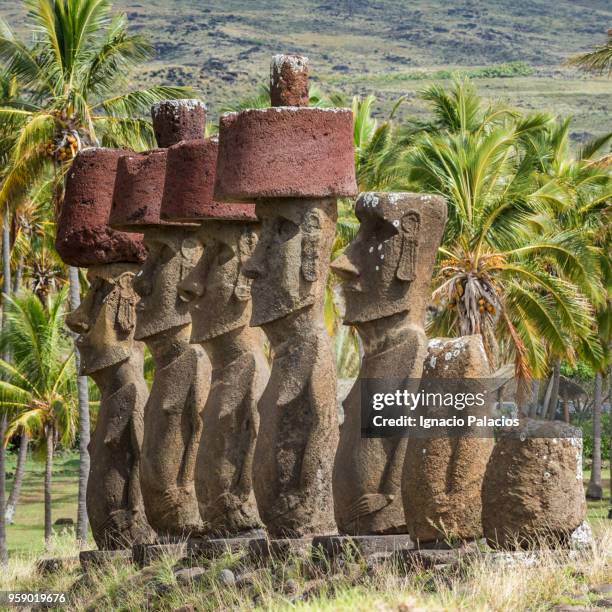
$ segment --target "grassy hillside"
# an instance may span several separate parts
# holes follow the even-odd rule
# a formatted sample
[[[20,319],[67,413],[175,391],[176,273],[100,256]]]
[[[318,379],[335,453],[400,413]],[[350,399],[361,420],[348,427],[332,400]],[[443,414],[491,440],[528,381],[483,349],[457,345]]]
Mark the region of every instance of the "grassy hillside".
[[[117,8],[126,10],[133,28],[146,34],[155,44],[156,56],[136,78],[139,83],[160,81],[197,86],[215,116],[230,100],[248,95],[259,82],[266,80],[270,55],[277,52],[302,52],[310,57],[315,78],[325,91],[339,91],[348,95],[373,93],[379,97],[379,110],[382,114],[400,94],[407,97],[402,113],[418,115],[424,111],[414,94],[433,79],[448,76],[448,71],[498,65],[477,84],[492,97],[501,98],[526,109],[537,108],[575,115],[574,137],[579,140],[605,129],[610,108],[611,80],[590,78],[562,66],[568,56],[604,41],[607,27],[612,26],[612,9],[607,0],[492,0],[485,2],[458,0],[449,3],[431,0],[304,0],[298,3],[287,0],[116,0]],[[21,3],[3,2],[0,13],[18,28],[23,26]],[[508,69],[500,65],[516,61],[526,62],[514,78],[502,76]]]

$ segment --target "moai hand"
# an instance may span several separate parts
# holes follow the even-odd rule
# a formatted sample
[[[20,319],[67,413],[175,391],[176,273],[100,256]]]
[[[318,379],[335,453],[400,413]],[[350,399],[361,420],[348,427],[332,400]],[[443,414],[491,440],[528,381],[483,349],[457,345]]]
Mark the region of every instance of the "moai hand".
[[[89,447],[91,464],[86,499],[89,520],[96,543],[100,549],[116,549],[151,541],[155,535],[148,523],[144,511],[139,479],[143,413],[148,392],[143,373],[143,345],[134,341],[136,297],[131,283],[145,252],[139,235],[113,231],[108,224],[118,160],[126,152],[109,149],[87,149],[77,156],[68,174],[65,199],[58,222],[57,249],[69,265],[89,267],[88,276],[90,287],[81,305],[67,317],[67,326],[79,336],[77,342],[81,359],[81,374],[91,376],[99,387],[101,395],[99,415]]]
[[[430,293],[431,276],[446,220],[446,204],[442,198],[428,195],[405,193],[364,193],[358,199],[355,211],[361,224],[358,234],[341,256],[332,263],[332,270],[341,278],[346,304],[345,324],[355,326],[363,342],[364,355],[358,379],[344,403],[345,416],[334,464],[333,479],[335,513],[340,533],[355,535],[405,533],[406,527],[401,495],[401,478],[407,442],[406,438],[399,436],[384,438],[362,438],[361,385],[371,379],[405,380],[407,391],[418,391],[427,345],[424,329],[425,311]]]
[[[336,197],[354,195],[356,191],[352,142],[352,115],[349,109],[276,108],[250,110],[223,116],[220,125],[220,145],[215,193],[218,200],[256,200],[256,213],[262,224],[260,238],[253,255],[244,268],[244,274],[252,280],[253,312],[250,325],[263,327],[272,347],[273,362],[270,380],[259,403],[260,427],[254,458],[254,487],[260,516],[273,537],[298,537],[335,532],[331,483],[332,464],[338,438],[335,366],[323,316],[325,288],[337,213]],[[290,98],[295,101],[307,101],[306,59],[284,56],[274,59],[271,88],[278,103]],[[297,91],[282,93],[283,82]],[[299,79],[291,76],[292,67],[299,69]]]
[[[167,178],[161,216],[168,220],[201,222],[201,226],[193,235],[203,253],[195,267],[179,285],[179,294],[188,305],[192,320],[191,342],[200,344],[208,353],[212,366],[211,392],[201,414],[203,425],[195,472],[196,491],[204,533],[215,536],[236,536],[250,534],[261,527],[252,487],[253,457],[259,421],[257,404],[269,378],[269,370],[263,350],[264,337],[261,331],[249,327],[251,312],[250,280],[242,275],[242,267],[252,253],[257,241],[258,226],[253,203],[219,203],[212,200],[218,144],[216,138],[180,143],[169,149]]]
[[[145,342],[151,351],[156,368],[153,384],[145,412],[141,475],[141,483],[146,513],[150,523],[162,536],[183,536],[201,530],[201,525],[194,485],[195,462],[202,428],[200,414],[208,395],[210,376],[210,362],[201,347],[190,345],[191,320],[187,306],[178,296],[178,285],[195,265],[201,253],[198,242],[193,239],[193,231],[198,225],[163,221],[160,215],[166,175],[167,148],[124,157],[120,162],[111,218],[112,227],[143,232],[147,253],[146,260],[136,277],[134,287],[140,298],[137,310],[136,338]],[[204,133],[202,106],[189,101],[163,103],[153,108],[154,123],[161,144],[170,145],[169,134],[178,139]]]

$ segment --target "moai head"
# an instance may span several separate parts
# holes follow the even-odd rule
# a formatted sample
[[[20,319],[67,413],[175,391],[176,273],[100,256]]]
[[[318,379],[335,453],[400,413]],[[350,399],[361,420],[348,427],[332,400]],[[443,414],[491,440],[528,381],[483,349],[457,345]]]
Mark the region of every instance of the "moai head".
[[[251,281],[243,275],[243,267],[252,254],[257,243],[257,224],[232,221],[209,221],[203,223],[194,236],[201,246],[203,253],[198,262],[187,277],[179,286],[179,294],[189,306],[193,321],[191,341],[201,343],[249,324],[251,316]]]
[[[337,197],[356,195],[353,148],[353,117],[350,109],[326,109],[308,108],[308,59],[298,56],[274,56],[271,67],[271,97],[274,108],[249,110],[224,115],[220,122],[220,144],[214,197],[220,200],[255,200],[257,217],[262,221],[260,240],[253,256],[245,268],[245,275],[253,279],[253,308],[252,325],[261,325],[284,317],[315,302],[322,296],[328,268],[328,259],[335,228]]]
[[[357,235],[341,256],[332,263],[332,270],[342,278],[346,302],[345,324],[357,324],[383,318],[402,312],[409,312],[417,321],[423,318],[430,293],[431,276],[446,220],[446,204],[443,198],[433,195],[409,193],[364,193],[357,200],[355,211],[361,225]]]
[[[140,299],[137,308],[138,315],[136,331],[136,338],[141,341],[171,329],[189,325],[191,321],[187,305],[178,295],[178,285],[188,275],[202,253],[198,241],[194,239],[192,229],[175,226],[158,227],[145,230],[145,243],[147,250],[147,259],[134,279],[134,288]]]
[[[251,324],[257,326],[279,319],[314,303],[324,290],[329,264],[326,258],[334,238],[336,218],[336,204],[334,199],[316,200],[284,200],[280,206],[275,200],[259,201],[256,207],[257,216],[262,222],[260,238],[252,257],[248,261],[244,269],[245,276],[252,279],[253,314]]]
[[[251,255],[257,241],[257,224],[253,203],[218,202],[213,199],[213,192],[219,143],[216,137],[179,143],[168,149],[166,180],[160,218],[173,222],[198,222],[202,225],[191,234],[189,240],[194,249],[194,261],[196,265],[178,287],[179,294],[192,314],[192,342],[203,342],[248,324],[251,311],[251,282],[242,274],[242,267]]]
[[[119,163],[110,221],[113,228],[143,232],[147,255],[145,262],[134,280],[134,288],[139,297],[136,339],[147,339],[166,331],[186,326],[191,322],[187,306],[178,296],[178,284],[185,278],[196,262],[201,252],[199,244],[192,236],[192,230],[198,225],[164,220],[161,216],[162,203],[168,174],[167,169],[169,153],[177,142],[189,143],[188,139],[203,136],[205,123],[205,107],[200,102],[189,100],[163,102],[153,107],[152,115],[159,146],[171,147],[124,156]]]
[[[128,359],[132,353],[135,327],[135,307],[137,299],[132,287],[132,281],[139,264],[146,257],[141,235],[113,230],[108,224],[116,178],[118,162],[127,152],[113,149],[96,148],[83,150],[76,157],[67,175],[65,196],[57,226],[56,246],[66,264],[89,268],[88,275],[90,287],[80,306],[67,316],[67,326],[79,335],[78,344],[81,355],[81,374],[90,375]]]
[[[81,358],[81,375],[90,375],[128,359],[132,353],[136,323],[136,309],[137,297],[131,285],[138,265],[117,263],[94,266],[88,269],[89,289],[80,306],[66,317],[66,323],[71,330],[79,335],[77,342]]]

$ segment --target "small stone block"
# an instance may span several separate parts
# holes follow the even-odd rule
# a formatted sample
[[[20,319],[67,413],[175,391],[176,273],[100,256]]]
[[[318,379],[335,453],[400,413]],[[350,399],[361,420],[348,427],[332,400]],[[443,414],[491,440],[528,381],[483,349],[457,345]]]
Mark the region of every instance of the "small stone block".
[[[58,557],[54,558],[48,557],[38,560],[36,566],[37,572],[44,575],[56,573],[63,571],[72,567],[78,563],[78,557]]]
[[[188,547],[185,542],[175,542],[177,543],[153,544],[137,544],[132,547],[132,559],[135,564],[142,568],[147,567],[157,560],[167,555],[172,556],[184,556]]]
[[[206,538],[189,540],[187,547],[187,554],[191,557],[209,559],[217,558],[228,553],[236,554],[249,552],[250,548],[250,544],[254,538],[244,537],[238,537],[236,538]]]
[[[471,560],[480,553],[473,550],[469,551],[458,549],[407,549],[397,551],[394,555],[394,559],[398,565],[408,571],[417,571],[421,569],[432,569],[440,565],[456,565],[462,562]]]
[[[118,560],[132,561],[132,552],[129,548],[124,550],[99,550],[81,551],[79,556],[81,567],[84,571],[96,567],[100,567],[114,562]]]
[[[322,551],[325,557],[330,560],[340,557],[353,555],[357,554],[365,558],[381,553],[393,553],[400,550],[411,548],[413,544],[408,534],[398,534],[396,535],[346,536],[347,535],[318,536],[313,539],[313,552],[318,549]]]
[[[310,556],[312,548],[312,538],[278,539],[268,539],[263,538],[252,540],[249,547],[249,553],[252,560],[256,562],[263,563],[273,559],[276,560],[284,561],[293,556],[302,558]]]

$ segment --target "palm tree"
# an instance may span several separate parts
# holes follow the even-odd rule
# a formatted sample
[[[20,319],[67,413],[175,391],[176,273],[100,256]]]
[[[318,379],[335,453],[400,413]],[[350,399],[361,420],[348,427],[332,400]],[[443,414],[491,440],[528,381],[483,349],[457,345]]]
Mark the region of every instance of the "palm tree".
[[[608,38],[605,44],[596,47],[592,51],[574,56],[570,59],[568,63],[592,72],[602,74],[607,73],[608,75],[612,74],[612,28],[608,32]]]
[[[496,364],[500,342],[505,354],[514,356],[517,377],[523,383],[547,370],[547,349],[572,361],[576,355],[575,345],[601,359],[601,349],[593,332],[595,317],[589,298],[602,295],[598,259],[579,230],[560,230],[553,212],[571,206],[572,201],[557,179],[537,170],[537,159],[525,144],[554,123],[553,118],[543,114],[521,115],[503,106],[485,105],[468,80],[454,82],[450,93],[434,85],[422,94],[434,108],[434,119],[430,124],[410,125],[406,131],[410,146],[402,161],[403,172],[416,190],[441,193],[449,202],[449,217],[435,281],[434,297],[440,307],[431,327],[433,333],[481,334],[491,363]]]
[[[63,177],[72,159],[81,148],[88,146],[126,146],[137,149],[153,147],[154,139],[150,123],[142,118],[151,105],[163,99],[192,97],[191,89],[181,87],[157,86],[119,94],[126,86],[130,70],[150,56],[152,48],[141,35],[128,34],[126,14],[111,15],[111,0],[26,0],[28,26],[36,35],[31,47],[19,40],[5,21],[0,20],[0,59],[6,64],[8,73],[27,94],[26,98],[7,101],[0,109],[0,123],[13,128],[16,133],[9,164],[0,187],[0,210],[14,208],[36,183],[51,178],[53,182],[54,206],[60,208],[63,196]],[[89,470],[87,447],[89,436],[89,415],[86,377],[78,377],[80,426],[79,437],[81,461],[79,483],[79,508],[76,537],[84,541],[87,535],[87,520],[85,504],[86,483]],[[71,308],[76,308],[80,300],[79,278],[77,269],[69,268]],[[76,352],[76,365],[78,369],[79,356]]]
[[[64,325],[64,315],[63,306],[66,300],[66,288],[50,297],[48,306],[43,305],[37,296],[31,292],[9,300],[7,327],[0,336],[0,345],[11,353],[13,364],[0,359],[0,367],[4,380],[0,381],[0,396],[3,407],[10,409],[14,414],[10,421],[5,437],[5,441],[18,432],[26,432],[45,452],[45,541],[52,535],[51,509],[51,493],[53,454],[58,442],[68,447],[75,438],[77,424],[76,391],[71,369],[74,364],[74,355]]]

